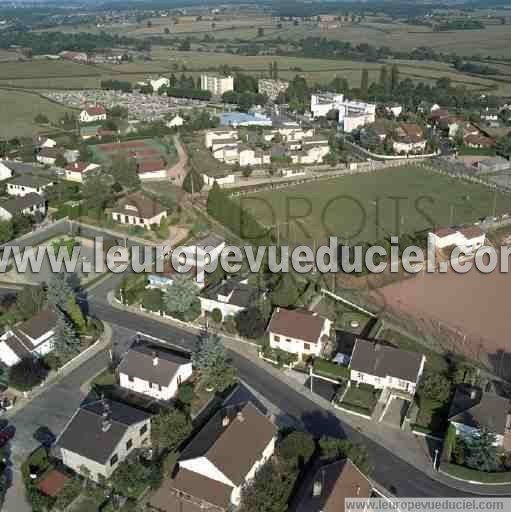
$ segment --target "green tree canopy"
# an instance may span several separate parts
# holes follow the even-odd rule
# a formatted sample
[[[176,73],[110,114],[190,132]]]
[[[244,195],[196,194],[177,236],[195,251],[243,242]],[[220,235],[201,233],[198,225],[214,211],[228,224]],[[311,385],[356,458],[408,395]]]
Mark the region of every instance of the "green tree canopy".
[[[170,313],[185,314],[197,300],[199,289],[196,283],[190,277],[183,274],[180,274],[175,277],[172,284],[164,289],[163,300],[166,310]]]

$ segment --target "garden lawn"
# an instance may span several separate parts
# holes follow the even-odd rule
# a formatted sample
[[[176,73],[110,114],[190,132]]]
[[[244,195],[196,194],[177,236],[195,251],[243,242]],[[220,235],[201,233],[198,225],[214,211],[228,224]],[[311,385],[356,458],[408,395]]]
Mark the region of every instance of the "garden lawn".
[[[381,392],[379,390],[375,390],[371,385],[361,384],[358,387],[352,382],[349,388],[345,395],[343,401],[339,404],[342,406],[346,406],[351,409],[359,410],[365,414],[371,415],[376,405]]]
[[[427,433],[443,434],[447,426],[447,418],[449,407],[449,403],[444,403],[432,400],[419,398],[419,412],[414,427],[418,427],[419,430],[429,432]]]

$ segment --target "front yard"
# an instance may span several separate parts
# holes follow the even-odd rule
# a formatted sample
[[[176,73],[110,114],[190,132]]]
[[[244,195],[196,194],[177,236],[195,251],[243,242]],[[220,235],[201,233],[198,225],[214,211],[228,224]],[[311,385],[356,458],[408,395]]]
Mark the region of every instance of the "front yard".
[[[447,419],[449,407],[449,402],[441,402],[423,398],[419,398],[418,401],[419,410],[414,427],[416,429],[426,433],[443,434],[447,426]]]
[[[360,384],[358,385],[352,381],[343,399],[339,404],[340,406],[365,415],[372,415],[375,407],[381,394],[381,390],[377,390],[372,386],[365,384]]]

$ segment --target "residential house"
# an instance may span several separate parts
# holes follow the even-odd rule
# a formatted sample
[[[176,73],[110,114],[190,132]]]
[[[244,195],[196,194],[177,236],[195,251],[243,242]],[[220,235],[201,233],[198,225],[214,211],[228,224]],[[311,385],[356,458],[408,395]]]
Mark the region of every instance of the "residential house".
[[[148,500],[149,510],[156,512],[174,512],[180,510],[206,510],[218,512],[227,512],[239,506],[243,486],[252,481],[258,470],[274,453],[277,436],[277,430],[271,421],[256,408],[251,402],[224,407],[214,415],[184,449],[170,478],[166,478],[160,488]]]
[[[36,158],[37,161],[45,165],[55,165],[56,161],[58,157],[61,153],[59,149],[55,147],[51,148],[43,148],[37,153]]]
[[[309,471],[292,502],[291,511],[296,512],[344,512],[348,510],[345,506],[345,500],[352,498],[369,500],[373,493],[373,486],[367,477],[348,459],[346,459],[330,463],[318,463]]]
[[[452,247],[459,247],[465,254],[469,254],[473,253],[480,248],[485,245],[486,235],[478,226],[466,226],[468,227],[456,228],[445,227],[433,229],[428,235],[428,245],[435,250],[440,250]]]
[[[211,175],[206,173],[202,173],[203,180],[206,187],[212,187],[215,183],[222,187],[234,184],[236,181],[236,175],[227,173],[222,175],[214,174],[216,175]]]
[[[238,133],[236,129],[216,129],[214,130],[210,130],[206,131],[205,136],[205,146],[210,149],[212,148],[214,142],[217,141],[233,139],[238,139]]]
[[[344,101],[344,95],[330,92],[319,92],[311,95],[310,103],[312,116],[316,119],[322,117],[326,117],[329,112],[333,110],[337,110],[340,111],[343,105]]]
[[[10,220],[17,215],[22,215],[33,216],[37,214],[45,216],[47,211],[46,200],[43,196],[36,193],[29,193],[23,196],[14,197],[10,199],[0,202],[0,219],[5,220]]]
[[[87,123],[103,121],[107,119],[107,112],[104,106],[98,104],[92,105],[87,107],[79,113],[79,119],[81,123]]]
[[[0,361],[6,366],[11,367],[15,365],[25,358],[34,357],[38,358],[44,356],[53,350],[53,343],[57,319],[53,310],[49,309],[45,309],[29,319],[5,331],[0,337]]]
[[[202,314],[212,313],[215,310],[221,311],[222,320],[233,316],[255,304],[258,294],[257,288],[249,285],[247,281],[234,278],[230,278],[214,285],[206,287],[199,296]]]
[[[167,218],[167,213],[166,208],[154,199],[146,196],[141,192],[137,191],[120,200],[112,210],[111,214],[114,221],[124,224],[139,226],[149,229],[153,225],[159,225],[163,218]]]
[[[25,175],[18,176],[9,181],[6,185],[6,193],[12,196],[24,196],[28,194],[36,194],[43,195],[49,187],[53,186],[53,182],[49,179],[38,176],[25,174]]]
[[[415,394],[417,386],[422,375],[426,359],[423,354],[403,350],[358,338],[355,343],[349,366],[351,381],[357,384],[368,384],[377,389],[386,389],[399,392],[403,392],[411,399]]]
[[[160,77],[156,79],[150,79],[149,82],[154,92],[158,92],[162,88],[166,88],[170,87],[170,82],[169,78],[164,77]]]
[[[290,353],[297,354],[301,357],[320,356],[323,352],[329,342],[332,322],[316,313],[305,310],[290,310],[283,308],[276,308],[273,314],[268,327],[269,335],[270,347],[276,349],[280,349]]]
[[[212,143],[211,148],[212,153],[215,154],[215,152],[226,147],[237,146],[239,143],[237,137],[233,137],[233,138],[226,139],[228,138],[223,138],[218,140],[214,140]]]
[[[498,156],[491,158],[485,158],[478,161],[474,163],[474,167],[478,170],[478,174],[483,174],[494,173],[511,169],[511,162],[503,157]]]
[[[77,410],[56,441],[56,445],[63,463],[78,474],[82,474],[85,467],[88,471],[88,475],[94,482],[100,482],[104,479],[108,479],[118,467],[134,450],[150,446],[151,416],[147,413],[122,403],[107,399],[91,402],[82,406]]]
[[[175,115],[171,120],[166,123],[166,126],[169,128],[177,128],[183,126],[184,122],[184,118],[179,115]]]
[[[393,144],[393,149],[396,154],[400,154],[421,153],[425,151],[427,144],[422,128],[416,124],[406,123],[401,123],[397,129],[396,128]]]
[[[38,149],[47,148],[53,148],[57,146],[57,142],[53,139],[43,136],[38,136],[34,137],[33,141],[33,145]]]
[[[204,237],[196,240],[195,240],[180,248],[182,251],[182,255],[186,258],[186,262],[192,265],[203,266],[207,264],[214,264],[214,262],[218,261],[226,244],[225,239],[215,233],[211,233]]]
[[[397,103],[389,103],[384,106],[385,112],[386,112],[391,115],[395,118],[397,118],[402,114],[403,110],[403,106]]]
[[[167,178],[167,164],[163,159],[158,157],[158,158],[145,159],[137,160],[137,171],[140,181],[153,180],[161,180]]]
[[[65,167],[65,173],[64,177],[67,181],[71,181],[80,183],[84,183],[85,179],[86,179],[88,174],[100,168],[99,164],[89,163],[80,161],[76,161],[69,164]]]
[[[464,142],[467,147],[474,149],[485,149],[490,150],[495,148],[496,144],[495,140],[482,134],[481,132],[476,134],[469,134],[464,137]]]
[[[239,147],[237,143],[236,144],[226,145],[218,149],[213,152],[213,157],[218,160],[227,164],[234,165],[235,163],[239,163]]]
[[[0,181],[2,181],[11,178],[13,175],[13,171],[9,165],[9,161],[1,161],[0,159]]]
[[[173,284],[178,275],[185,275],[196,282],[197,286],[201,289],[205,286],[205,277],[203,268],[199,269],[196,265],[192,265],[190,269],[186,270],[180,267],[178,263],[175,267],[172,261],[167,259],[163,262],[163,266],[161,270],[156,270],[148,275],[148,283],[147,287],[150,288],[164,289]]]
[[[499,113],[498,109],[487,108],[481,112],[480,116],[482,120],[490,124],[499,122]]]
[[[144,341],[136,341],[124,355],[118,367],[119,381],[121,388],[148,396],[158,400],[169,400],[175,397],[180,385],[192,376],[192,365],[189,355],[172,351],[165,347]]]
[[[259,165],[270,164],[271,160],[271,155],[259,149],[253,149],[247,146],[243,146],[239,148],[239,164],[241,167],[250,166],[255,166]]]
[[[510,400],[490,392],[485,392],[477,387],[464,384],[457,386],[449,411],[449,422],[455,429],[457,435],[467,438],[476,437],[484,428],[496,435],[495,445],[506,450],[511,450],[511,405]]]

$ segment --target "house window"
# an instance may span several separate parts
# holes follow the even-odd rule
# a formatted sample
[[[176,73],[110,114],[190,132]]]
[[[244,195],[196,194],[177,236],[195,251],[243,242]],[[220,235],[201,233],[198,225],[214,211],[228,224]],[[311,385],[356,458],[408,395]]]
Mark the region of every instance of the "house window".
[[[140,433],[140,436],[142,436],[146,433],[148,429],[147,424],[143,424],[145,425],[140,429],[139,435]]]
[[[274,340],[275,342],[279,342],[280,340],[280,336],[274,335]]]
[[[310,344],[308,343],[304,343],[304,351],[310,351]]]
[[[116,453],[110,460],[110,465],[113,466],[118,462],[118,456]]]
[[[144,224],[145,222],[145,220],[141,218],[139,220],[140,224]]]
[[[134,382],[134,377],[132,376],[128,376],[128,381],[130,382]]]
[[[286,338],[286,342],[291,343],[292,340],[290,338]]]
[[[133,445],[133,443],[131,439],[129,439],[126,444],[126,449],[127,451],[131,450],[131,449]]]

